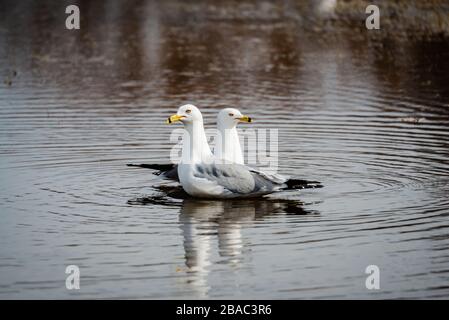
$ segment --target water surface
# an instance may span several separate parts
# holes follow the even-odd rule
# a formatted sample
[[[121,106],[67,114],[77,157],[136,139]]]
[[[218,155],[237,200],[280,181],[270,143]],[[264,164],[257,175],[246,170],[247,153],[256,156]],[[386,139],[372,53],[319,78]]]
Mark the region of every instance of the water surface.
[[[446,37],[406,38],[393,35],[372,39],[359,30],[340,28],[317,30],[300,25],[286,8],[276,10],[252,4],[218,7],[203,4],[119,2],[97,4],[81,1],[82,26],[80,31],[65,31],[63,3],[21,1],[4,4],[0,26],[0,284],[0,298],[422,298],[449,298],[449,45]],[[173,127],[164,125],[164,119],[187,101],[201,107],[208,127],[213,129],[216,112],[226,106],[234,106],[256,119],[252,127],[279,129],[279,173],[322,182],[323,188],[283,192],[268,199],[244,201],[209,201],[169,199],[157,187],[170,184],[148,170],[126,167],[126,163],[166,163],[173,144],[168,141]],[[65,288],[65,268],[72,263],[81,269],[81,290],[71,292]],[[381,270],[381,289],[373,292],[365,288],[365,268],[373,263]],[[142,205],[128,200],[150,195],[155,201]]]

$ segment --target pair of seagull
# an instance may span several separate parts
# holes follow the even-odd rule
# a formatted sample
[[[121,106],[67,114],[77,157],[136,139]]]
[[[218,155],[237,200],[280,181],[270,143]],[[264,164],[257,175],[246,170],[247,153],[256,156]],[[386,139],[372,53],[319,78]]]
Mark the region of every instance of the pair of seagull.
[[[226,108],[219,112],[217,119],[218,130],[221,137],[214,155],[209,146],[204,129],[203,118],[199,109],[190,103],[179,107],[178,112],[168,118],[166,122],[170,124],[180,122],[184,125],[185,131],[182,143],[182,154],[180,162],[170,170],[166,167],[163,175],[174,180],[178,180],[184,189],[191,197],[224,199],[229,198],[246,198],[263,196],[280,190],[302,188],[304,184],[304,180],[289,179],[280,175],[266,173],[254,168],[245,165],[236,127],[239,122],[251,122],[251,118],[242,114],[239,110],[232,108]],[[151,164],[147,167],[154,168]]]

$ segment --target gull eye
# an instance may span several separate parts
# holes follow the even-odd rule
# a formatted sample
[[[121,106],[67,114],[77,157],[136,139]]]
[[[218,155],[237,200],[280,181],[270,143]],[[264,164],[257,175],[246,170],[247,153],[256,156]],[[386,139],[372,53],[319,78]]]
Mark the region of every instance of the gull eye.
[[[185,111],[187,112],[186,113],[190,114],[191,112],[191,110],[189,109]]]
[[[229,116],[233,117],[234,115],[234,113],[229,113]]]

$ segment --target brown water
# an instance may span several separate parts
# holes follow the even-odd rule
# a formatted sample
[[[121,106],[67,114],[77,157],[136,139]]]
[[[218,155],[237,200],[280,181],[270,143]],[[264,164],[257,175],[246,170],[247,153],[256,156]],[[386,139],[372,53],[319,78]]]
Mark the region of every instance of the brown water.
[[[327,27],[317,31],[285,17],[293,14],[283,7],[281,14],[266,3],[219,7],[196,4],[126,2],[81,2],[82,24],[79,32],[64,29],[64,3],[20,1],[1,4],[0,30],[0,298],[415,298],[449,298],[449,39],[437,36],[424,39],[384,36],[376,40],[357,30]],[[172,128],[162,122],[183,103],[192,102],[201,108],[209,128],[214,126],[215,115],[223,106],[235,106],[255,119],[253,127],[279,129],[279,173],[322,182],[325,188],[282,192],[273,199],[242,201],[216,201],[180,200],[160,201],[158,186],[168,184],[146,169],[126,168],[126,163],[167,163],[172,144],[168,141]],[[374,263],[381,269],[381,290],[370,291],[365,288],[365,267]],[[65,268],[72,263],[81,269],[81,290],[70,291],[65,288]],[[128,204],[128,200],[143,196],[155,198],[145,205]]]

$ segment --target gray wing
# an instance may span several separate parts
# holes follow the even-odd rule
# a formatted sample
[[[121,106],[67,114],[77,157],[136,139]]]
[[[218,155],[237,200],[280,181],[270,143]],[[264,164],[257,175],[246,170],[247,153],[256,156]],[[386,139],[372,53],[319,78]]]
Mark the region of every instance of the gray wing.
[[[194,175],[199,178],[203,178],[214,182],[237,195],[253,195],[270,193],[278,189],[279,185],[270,180],[257,172],[251,170],[246,166],[238,164],[225,164],[214,163],[210,164],[195,165]]]
[[[254,189],[255,181],[250,171],[242,165],[232,164],[219,164],[215,163],[207,164],[203,164],[195,165],[194,172],[194,176],[198,178],[202,178],[212,182],[214,182],[233,193],[242,194],[250,193]]]
[[[277,174],[273,174],[265,172],[262,171],[256,168],[248,167],[249,170],[253,173],[264,178],[265,179],[271,182],[275,185],[281,185],[288,181],[288,178],[284,176]]]

